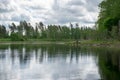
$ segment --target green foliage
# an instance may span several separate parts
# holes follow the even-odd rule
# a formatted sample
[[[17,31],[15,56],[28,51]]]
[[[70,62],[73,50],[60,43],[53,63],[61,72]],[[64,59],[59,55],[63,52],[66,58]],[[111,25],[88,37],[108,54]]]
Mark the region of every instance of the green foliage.
[[[120,5],[120,0],[104,0],[99,4],[100,10],[98,22],[99,26],[100,27],[104,26],[105,28],[106,25],[106,21],[107,23],[107,27],[109,23],[110,26],[113,26],[113,24],[116,25],[116,24],[120,18],[120,7],[119,3]],[[104,24],[105,22],[105,25]],[[103,24],[103,25],[102,26],[102,24]]]
[[[120,28],[118,24],[120,19],[120,7],[119,3],[120,5],[120,0],[103,0],[99,5],[100,9],[99,18],[97,22],[99,30],[102,32],[102,31],[107,30],[107,34],[109,34],[105,37],[109,37],[108,36],[115,39],[119,39],[114,37],[120,37],[118,36],[119,34],[119,28]]]
[[[103,25],[104,23],[105,28],[109,31],[111,31],[113,26],[118,26],[118,23],[119,19],[117,18],[109,18],[109,17],[105,19]]]
[[[7,34],[8,33],[5,26],[4,25],[0,25],[0,38],[7,38],[8,37]]]
[[[118,36],[117,26],[113,26],[111,33],[112,38],[115,39],[119,39]]]
[[[30,25],[32,24],[25,22],[27,21],[24,21],[19,23],[21,24],[17,26],[12,24],[11,28],[11,32],[12,32],[10,37],[12,41],[23,41],[29,39],[42,39],[54,41],[61,40],[70,40],[68,39],[74,40],[78,42],[80,40],[105,40],[107,37],[108,39],[107,34],[108,34],[107,31],[103,30],[105,31],[101,32],[93,28],[85,27],[81,27],[81,29],[77,23],[76,23],[74,27],[73,28],[73,24],[70,24],[70,27],[66,26],[54,25],[49,25],[46,27],[41,21],[38,25],[37,23],[35,28],[32,28],[34,27]],[[25,34],[23,35],[23,32]],[[25,36],[26,37],[22,37],[24,36]]]
[[[117,25],[117,21],[120,19],[116,18],[109,18],[111,17],[107,18],[103,21],[104,26],[105,26],[103,30],[100,30],[96,28],[82,27],[78,27],[80,26],[76,23],[75,25],[71,24],[70,23],[70,27],[68,26],[52,25],[45,26],[42,22],[38,23],[37,22],[35,27],[34,27],[29,23],[28,23],[25,21],[21,21],[19,25],[16,26],[13,22],[11,25],[9,25],[10,32],[8,33],[8,32],[5,27],[6,26],[0,26],[0,38],[7,38],[4,36],[8,36],[9,34],[10,33],[10,34],[9,38],[13,41],[24,41],[30,39],[28,40],[33,39],[38,39],[54,41],[67,40],[75,40],[77,42],[80,40],[104,40],[113,39],[111,38],[115,39],[119,39],[118,36],[119,36],[118,32],[119,32]]]
[[[11,33],[10,37],[12,41],[23,41],[28,40],[26,38],[21,35],[17,32],[18,33]]]

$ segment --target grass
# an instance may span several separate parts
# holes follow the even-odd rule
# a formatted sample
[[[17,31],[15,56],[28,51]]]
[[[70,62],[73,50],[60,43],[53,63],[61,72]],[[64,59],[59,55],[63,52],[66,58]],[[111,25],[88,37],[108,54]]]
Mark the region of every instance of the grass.
[[[85,46],[89,46],[102,47],[100,46],[109,47],[115,47],[115,48],[119,47],[120,49],[120,41],[116,40],[79,40],[78,44],[77,45],[75,40],[68,39],[60,40],[43,39],[30,39],[26,41],[12,41],[8,38],[6,39],[0,39],[0,44],[8,44],[6,43],[15,44],[61,44],[74,45]]]
[[[9,38],[4,39],[3,37],[1,40],[0,38],[0,42],[11,41]]]

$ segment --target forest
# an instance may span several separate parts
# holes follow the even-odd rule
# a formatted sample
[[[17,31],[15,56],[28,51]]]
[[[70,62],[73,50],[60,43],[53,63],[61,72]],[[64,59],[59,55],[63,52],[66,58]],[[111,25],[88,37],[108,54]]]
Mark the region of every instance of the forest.
[[[96,22],[94,27],[88,27],[84,26],[82,27],[77,23],[74,24],[70,23],[69,26],[53,25],[46,25],[42,22],[36,23],[37,24],[34,26],[30,25],[32,24],[27,22],[28,21],[20,21],[18,26],[14,23],[9,24],[9,26],[7,27],[1,24],[0,27],[0,39],[10,39],[12,41],[26,41],[30,39],[38,39],[51,40],[55,41],[66,40],[77,40],[75,41],[84,40],[120,40],[120,4],[120,0],[103,0],[99,5],[100,10],[99,14],[98,19]]]
[[[0,25],[0,38],[8,38],[12,40],[13,41],[23,41],[31,39],[43,39],[56,41],[65,40],[69,40],[67,39],[74,40],[101,40],[114,39],[118,39],[118,32],[115,31],[117,30],[113,30],[110,32],[107,31],[109,30],[105,30],[101,31],[97,28],[93,27],[95,28],[85,27],[86,26],[82,27],[79,27],[79,25],[77,23],[73,25],[73,24],[70,23],[70,26],[66,26],[54,25],[50,25],[46,26],[41,22],[36,24],[36,26],[34,27],[29,23],[28,23],[25,21],[21,21],[19,25],[16,26],[13,22],[7,29],[4,25]]]
[[[55,41],[66,40],[78,40],[76,41],[83,40],[93,40],[108,39],[104,36],[107,36],[107,32],[102,32],[102,33],[97,30],[96,28],[84,27],[79,27],[79,25],[77,23],[73,25],[73,24],[70,23],[70,26],[65,26],[55,25],[51,25],[45,26],[42,22],[38,23],[37,22],[35,27],[34,27],[29,23],[28,23],[25,21],[21,21],[19,25],[15,25],[13,22],[7,29],[4,25],[0,25],[0,38],[7,38],[12,40],[13,41],[25,41],[31,39],[42,39]]]

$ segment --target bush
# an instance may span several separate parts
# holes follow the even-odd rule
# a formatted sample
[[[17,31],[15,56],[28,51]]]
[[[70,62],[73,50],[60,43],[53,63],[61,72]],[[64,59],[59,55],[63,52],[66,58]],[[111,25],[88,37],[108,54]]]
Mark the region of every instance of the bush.
[[[11,37],[10,35],[11,41],[23,41],[27,40],[25,37],[17,33],[11,33]]]
[[[112,31],[112,27],[114,26],[118,26],[118,24],[119,18],[106,18],[104,21],[104,25],[108,31]]]

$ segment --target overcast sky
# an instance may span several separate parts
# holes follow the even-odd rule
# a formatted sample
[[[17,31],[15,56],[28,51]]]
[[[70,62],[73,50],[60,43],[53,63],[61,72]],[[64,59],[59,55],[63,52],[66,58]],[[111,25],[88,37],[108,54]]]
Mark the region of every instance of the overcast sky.
[[[41,21],[45,24],[67,24],[71,22],[72,23],[79,23],[81,25],[93,25],[97,19],[99,10],[98,8],[98,4],[102,1],[100,0],[0,0],[0,24],[7,24],[13,22],[17,23],[22,20],[26,20],[27,22],[31,22],[33,24]]]

